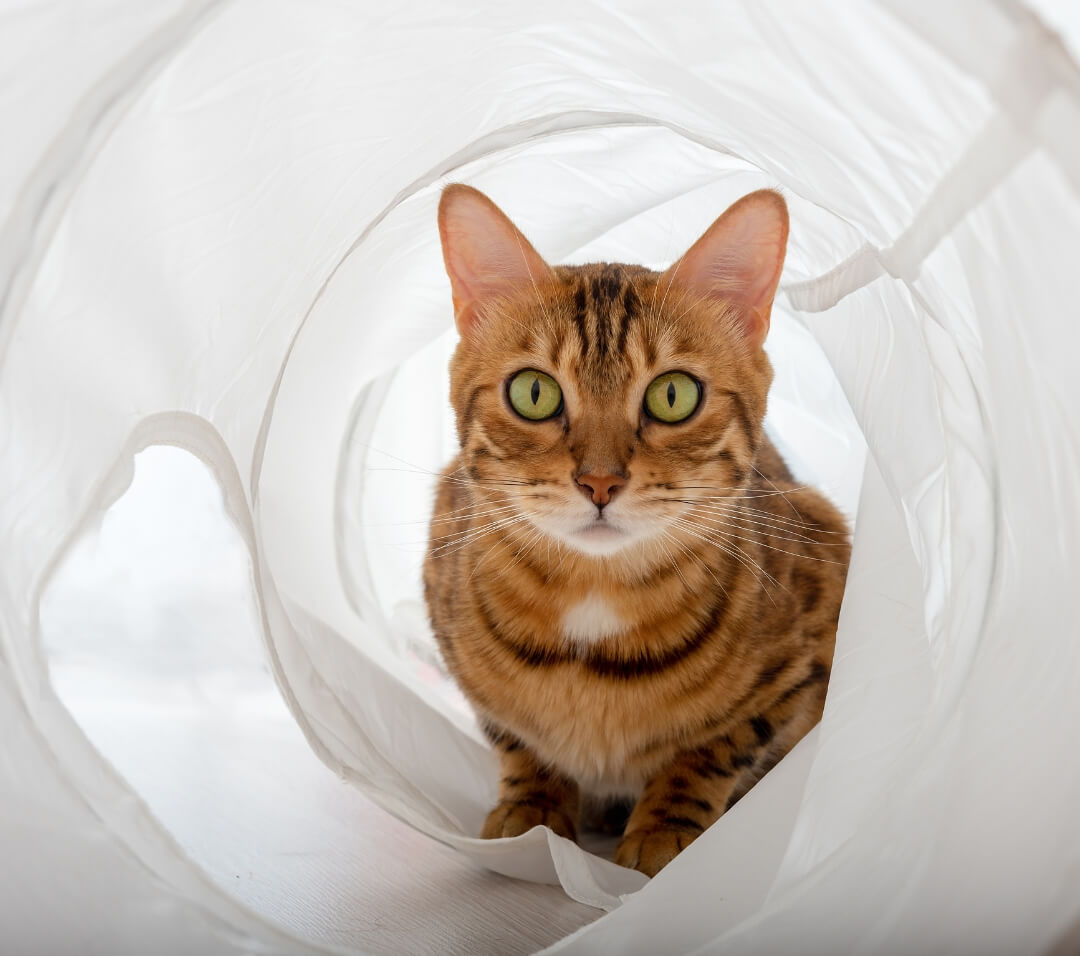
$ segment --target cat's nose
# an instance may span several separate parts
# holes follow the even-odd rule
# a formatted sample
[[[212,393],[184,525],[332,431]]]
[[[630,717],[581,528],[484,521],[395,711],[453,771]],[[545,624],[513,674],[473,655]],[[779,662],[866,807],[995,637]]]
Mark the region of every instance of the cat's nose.
[[[585,473],[576,478],[577,484],[582,493],[591,498],[592,502],[601,508],[608,504],[620,488],[626,484],[626,478],[612,473]]]

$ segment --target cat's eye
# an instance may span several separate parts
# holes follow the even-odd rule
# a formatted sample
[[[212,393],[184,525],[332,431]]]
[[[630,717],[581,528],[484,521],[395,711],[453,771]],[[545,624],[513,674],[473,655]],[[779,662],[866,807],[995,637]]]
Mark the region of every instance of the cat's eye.
[[[508,384],[507,393],[511,405],[518,414],[531,421],[539,421],[553,417],[562,410],[562,393],[560,387],[553,378],[541,372],[527,368],[515,374]]]
[[[644,401],[645,410],[653,418],[662,422],[672,424],[680,422],[689,417],[699,405],[701,397],[701,386],[694,378],[683,372],[674,371],[665,373],[656,378],[647,388]]]

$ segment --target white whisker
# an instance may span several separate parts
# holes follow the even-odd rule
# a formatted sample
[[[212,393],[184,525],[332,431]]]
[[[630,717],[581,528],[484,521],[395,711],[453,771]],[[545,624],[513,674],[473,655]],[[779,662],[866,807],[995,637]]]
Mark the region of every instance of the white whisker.
[[[753,574],[768,595],[768,590],[761,581],[759,574],[764,575],[774,586],[783,587],[777,580],[747,554],[742,548],[730,541],[721,541],[703,532],[697,525],[680,518],[676,518],[671,521],[684,532],[715,547],[737,560]]]

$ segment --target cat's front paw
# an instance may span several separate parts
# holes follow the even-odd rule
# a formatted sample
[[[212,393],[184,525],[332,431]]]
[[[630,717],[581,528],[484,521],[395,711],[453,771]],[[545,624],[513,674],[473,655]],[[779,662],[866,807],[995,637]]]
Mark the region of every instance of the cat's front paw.
[[[615,862],[624,867],[636,869],[650,877],[654,876],[673,859],[700,834],[700,830],[692,832],[684,829],[655,827],[638,829],[625,834],[616,852]]]
[[[546,825],[558,835],[576,841],[576,829],[572,820],[559,809],[535,803],[512,801],[501,801],[489,814],[481,832],[481,838],[492,839],[517,836],[527,832],[537,825]]]

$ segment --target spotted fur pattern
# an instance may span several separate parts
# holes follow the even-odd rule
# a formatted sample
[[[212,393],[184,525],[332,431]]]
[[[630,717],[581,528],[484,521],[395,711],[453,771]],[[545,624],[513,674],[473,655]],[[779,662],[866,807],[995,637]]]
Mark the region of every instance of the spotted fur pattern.
[[[694,840],[809,731],[822,714],[849,554],[846,521],[821,494],[795,481],[762,428],[772,370],[760,343],[748,340],[739,304],[685,287],[640,266],[602,264],[546,269],[474,306],[451,364],[451,391],[461,449],[439,483],[423,582],[431,620],[447,666],[477,712],[501,762],[499,800],[482,829],[485,837],[512,837],[542,823],[575,840],[584,802],[622,798],[633,801],[615,859],[651,876]],[[568,515],[593,508],[574,481],[586,470],[599,468],[626,480],[604,512],[628,544],[592,549],[580,544]],[[657,374],[682,369],[702,384],[701,405],[686,422],[669,426],[643,411],[643,392]],[[520,369],[539,369],[557,380],[565,397],[561,414],[540,423],[521,419],[507,403],[507,381]]]

